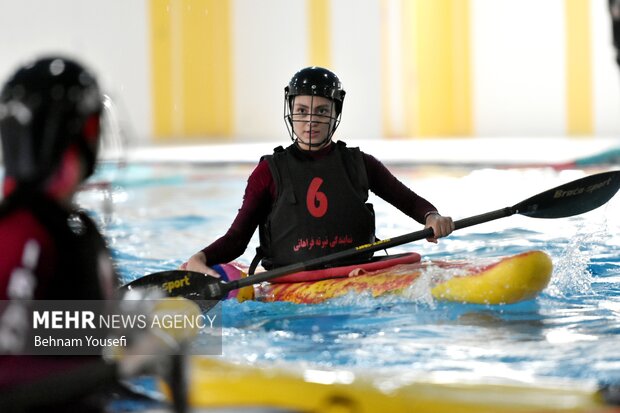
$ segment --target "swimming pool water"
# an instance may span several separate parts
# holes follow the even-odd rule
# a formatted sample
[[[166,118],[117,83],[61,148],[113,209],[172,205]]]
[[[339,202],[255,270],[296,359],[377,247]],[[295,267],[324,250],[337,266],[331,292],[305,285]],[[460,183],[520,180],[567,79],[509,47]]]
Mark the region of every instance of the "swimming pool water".
[[[532,382],[549,379],[620,383],[620,354],[617,350],[620,331],[620,195],[604,206],[581,216],[546,220],[515,216],[457,231],[437,245],[422,241],[390,250],[394,253],[414,250],[431,259],[466,259],[470,257],[495,257],[536,249],[545,250],[554,260],[553,282],[537,299],[502,307],[436,302],[425,293],[417,300],[394,297],[349,296],[316,305],[226,301],[223,306],[223,359],[243,364],[285,365],[289,368],[321,367],[342,368],[389,379],[392,384],[418,377],[447,377],[453,380]],[[123,283],[156,271],[173,269],[198,250],[225,233],[239,207],[251,165],[142,165],[103,169],[96,178],[110,184],[105,191],[96,186],[81,192],[77,200],[94,214],[112,248]],[[415,191],[433,202],[443,214],[458,219],[512,205],[544,190],[598,171],[584,170],[460,168],[400,167],[391,170]],[[387,238],[418,230],[421,226],[374,196],[378,237]],[[249,264],[258,241],[256,235],[247,251],[239,260]]]

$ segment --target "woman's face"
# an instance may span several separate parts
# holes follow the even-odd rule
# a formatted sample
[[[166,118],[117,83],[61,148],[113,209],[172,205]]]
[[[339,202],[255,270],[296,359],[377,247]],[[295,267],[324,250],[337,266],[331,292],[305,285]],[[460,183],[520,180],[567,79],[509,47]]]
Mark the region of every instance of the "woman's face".
[[[337,118],[333,101],[325,97],[308,95],[301,95],[294,98],[291,110],[291,120],[293,124],[293,131],[297,139],[297,143],[301,149],[314,151],[325,147],[329,142],[329,137]]]

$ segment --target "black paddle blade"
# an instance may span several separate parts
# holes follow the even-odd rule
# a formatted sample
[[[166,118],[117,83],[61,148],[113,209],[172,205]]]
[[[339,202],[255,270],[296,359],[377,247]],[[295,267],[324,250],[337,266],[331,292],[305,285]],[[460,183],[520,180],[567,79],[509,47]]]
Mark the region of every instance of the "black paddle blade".
[[[620,187],[620,171],[610,171],[589,176],[576,180],[538,194],[517,204],[512,207],[514,213],[536,218],[562,218],[581,214],[595,209],[609,201],[617,192]]]
[[[131,290],[135,288],[155,288],[164,292],[167,296],[174,297],[178,296],[194,300],[221,300],[227,291],[223,288],[224,284],[218,279],[197,272],[180,270],[172,270],[153,273],[137,279],[121,287],[121,290]]]

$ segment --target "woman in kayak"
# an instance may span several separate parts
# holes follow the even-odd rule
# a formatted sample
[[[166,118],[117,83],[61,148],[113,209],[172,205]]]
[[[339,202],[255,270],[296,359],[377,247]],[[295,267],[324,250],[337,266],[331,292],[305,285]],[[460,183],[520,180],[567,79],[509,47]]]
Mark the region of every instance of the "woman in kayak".
[[[454,229],[452,218],[442,216],[432,204],[406,187],[376,158],[355,148],[349,148],[341,141],[333,142],[332,137],[340,122],[345,93],[337,76],[326,68],[308,67],[297,72],[285,88],[284,116],[293,144],[285,148],[277,147],[272,155],[263,156],[249,178],[241,208],[226,234],[191,257],[184,268],[218,277],[211,266],[232,261],[244,253],[255,230],[259,227],[260,245],[253,267],[262,259],[263,268],[270,269],[319,257],[376,241],[374,213],[371,205],[367,203],[369,190],[421,224],[433,228],[434,236],[427,241],[436,242],[438,238],[449,235]]]

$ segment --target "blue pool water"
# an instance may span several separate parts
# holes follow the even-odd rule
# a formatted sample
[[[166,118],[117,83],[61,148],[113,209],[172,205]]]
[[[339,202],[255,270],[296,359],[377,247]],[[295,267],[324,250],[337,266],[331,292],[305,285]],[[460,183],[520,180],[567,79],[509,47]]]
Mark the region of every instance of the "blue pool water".
[[[465,259],[471,257],[496,257],[540,248],[554,259],[553,282],[537,299],[511,305],[493,306],[438,302],[429,298],[428,290],[417,300],[394,297],[374,299],[364,296],[349,296],[318,305],[226,301],[223,306],[223,359],[250,365],[282,365],[292,368],[319,367],[346,369],[396,381],[428,376],[463,380],[535,383],[544,379],[620,383],[620,222],[620,194],[603,207],[578,217],[542,220],[516,216],[458,231],[436,245],[421,241],[391,250],[395,253],[414,250],[431,259]],[[252,165],[175,165],[139,165],[101,170],[97,179],[110,183],[107,190],[93,188],[79,193],[79,202],[94,213],[113,250],[123,282],[160,270],[174,269],[188,257],[224,233],[237,212]],[[600,170],[498,169],[399,167],[391,170],[415,191],[432,201],[443,214],[458,219],[512,205],[537,193]],[[419,225],[375,197],[379,238],[388,238],[421,229]],[[252,258],[258,237],[239,260],[247,264]]]

